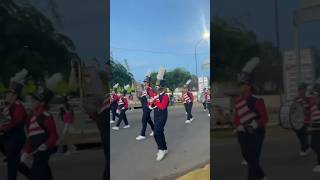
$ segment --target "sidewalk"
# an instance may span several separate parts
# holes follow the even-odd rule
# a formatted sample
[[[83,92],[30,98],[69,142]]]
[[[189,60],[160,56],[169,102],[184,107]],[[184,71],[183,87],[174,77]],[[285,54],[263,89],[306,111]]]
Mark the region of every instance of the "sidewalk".
[[[195,170],[190,172],[187,174],[177,179],[178,180],[210,180],[210,166],[209,164],[204,167],[199,169],[197,169]]]

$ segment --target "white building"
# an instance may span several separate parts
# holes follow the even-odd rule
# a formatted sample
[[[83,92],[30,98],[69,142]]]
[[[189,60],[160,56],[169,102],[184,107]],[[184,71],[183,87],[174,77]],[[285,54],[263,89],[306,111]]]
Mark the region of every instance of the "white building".
[[[208,77],[200,77],[199,76],[198,81],[199,92],[202,92],[204,88],[207,88],[208,90],[209,86],[209,81]]]
[[[298,82],[298,67],[297,54],[294,50],[284,51],[283,67],[284,83],[284,88],[286,96],[286,99],[289,100],[293,99],[297,94],[297,89],[300,82]],[[315,69],[316,51],[308,48],[309,49],[301,49],[300,53],[301,77],[302,82],[307,82],[305,83],[311,84],[314,82],[315,78]]]

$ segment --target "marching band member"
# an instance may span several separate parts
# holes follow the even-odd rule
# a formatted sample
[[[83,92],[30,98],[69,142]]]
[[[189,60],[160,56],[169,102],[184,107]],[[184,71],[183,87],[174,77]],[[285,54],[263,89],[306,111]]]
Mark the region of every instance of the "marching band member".
[[[26,77],[28,73],[26,70],[22,70],[22,71],[18,73],[11,79],[10,86],[10,90],[6,93],[6,97],[5,101],[9,105],[3,109],[2,115],[6,117],[7,121],[3,124],[0,125],[0,132],[4,132],[4,145],[5,153],[7,157],[7,163],[8,167],[7,168],[8,180],[17,180],[17,172],[19,171],[25,176],[29,179],[29,170],[24,164],[20,164],[20,154],[26,139],[24,128],[27,122],[27,114],[25,109],[20,99],[22,90],[24,86],[25,77]]]
[[[130,93],[129,92],[128,101],[130,111],[132,111],[134,109],[133,106],[133,95]]]
[[[189,83],[190,85],[191,80],[188,80],[188,81],[185,86],[184,88],[183,95],[182,95],[186,109],[187,115],[187,120],[184,122],[187,124],[191,123],[193,121],[192,110],[193,102],[194,98],[192,93],[188,87]]]
[[[116,124],[117,125],[111,128],[114,130],[119,130],[119,127],[122,121],[123,120],[125,124],[124,129],[129,128],[130,126],[127,119],[126,112],[128,109],[128,101],[126,97],[126,90],[124,89],[123,91],[118,94],[119,98],[118,103],[117,114],[119,114],[119,118]]]
[[[201,99],[203,106],[204,111],[208,110],[207,109],[206,104],[207,106],[205,97],[206,93],[206,88],[204,88],[201,94]]]
[[[151,82],[150,76],[147,76],[145,80],[144,81],[144,90],[140,96],[139,95],[139,99],[141,103],[143,111],[142,120],[142,127],[140,135],[137,138],[136,136],[136,140],[142,140],[146,138],[145,136],[145,132],[147,127],[147,124],[149,124],[152,130],[152,131],[149,136],[153,136],[154,134],[154,124],[152,120],[151,121],[151,116],[150,114],[152,110],[149,108],[148,97],[149,99],[152,95],[153,91],[151,87],[150,80]]]
[[[250,74],[259,62],[259,58],[254,58],[250,61],[249,61],[242,71],[239,81],[240,95],[235,102],[235,116],[234,121],[238,135],[238,139],[240,143],[241,147],[242,154],[244,158],[248,164],[248,180],[260,180],[265,179],[265,175],[260,165],[260,158],[262,146],[264,140],[265,134],[265,126],[268,121],[268,116],[265,105],[263,99],[253,96],[253,80]]]
[[[154,137],[158,147],[158,151],[156,159],[158,161],[162,161],[168,152],[164,131],[164,128],[167,121],[168,115],[169,96],[166,93],[166,88],[164,87],[164,83],[163,76],[164,78],[165,69],[164,68],[160,68],[159,73],[158,71],[156,86],[157,92],[153,94],[151,98],[153,105],[152,104],[154,111]]]
[[[32,96],[32,115],[27,125],[27,130],[28,138],[26,143],[22,151],[21,161],[26,162],[33,155],[33,161],[30,174],[30,179],[35,180],[52,180],[53,178],[49,164],[50,157],[56,150],[58,136],[56,126],[52,115],[48,112],[49,108],[49,102],[53,99],[54,95],[53,91],[51,89],[58,83],[62,80],[61,74],[55,74],[50,78],[46,79],[45,84],[42,84],[37,93]]]
[[[112,91],[111,98],[111,106],[110,106],[112,113],[112,118],[110,122],[111,124],[114,123],[117,116],[117,113],[116,113],[118,106],[118,102],[119,98],[117,94],[117,89],[116,89],[119,85],[118,83],[112,87],[115,89]]]
[[[305,156],[306,155],[310,152],[308,138],[309,140],[307,129],[308,125],[310,121],[310,114],[309,99],[306,95],[307,89],[307,84],[305,83],[303,83],[299,85],[298,90],[298,95],[295,99],[295,101],[301,104],[304,108],[304,120],[305,124],[303,128],[299,130],[295,130],[295,132],[300,142],[301,149],[300,154],[301,156]]]
[[[313,168],[313,172],[315,172],[320,173],[320,84],[318,83],[316,84],[315,84],[311,93],[310,104],[310,113],[311,125],[310,129],[311,139],[311,146],[315,153],[317,157],[317,165]]]
[[[205,102],[205,106],[207,110],[208,108],[208,115],[210,118],[210,111],[211,105],[210,107],[211,102],[210,97],[210,89],[205,89],[204,98]]]

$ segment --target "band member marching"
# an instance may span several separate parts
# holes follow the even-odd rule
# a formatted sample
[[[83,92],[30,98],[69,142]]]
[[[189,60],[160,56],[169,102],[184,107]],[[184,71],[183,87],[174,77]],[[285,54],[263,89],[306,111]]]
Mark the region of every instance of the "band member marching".
[[[201,94],[201,98],[203,106],[204,111],[208,110],[207,109],[207,106],[205,97],[207,92],[206,88],[204,88]]]
[[[119,114],[119,118],[116,124],[117,125],[111,128],[114,130],[119,130],[119,127],[122,121],[124,121],[125,125],[123,128],[125,129],[130,127],[130,126],[127,119],[126,112],[128,109],[128,101],[126,97],[127,88],[126,87],[123,91],[118,94],[119,98],[118,103],[117,114]]]
[[[187,120],[184,122],[187,124],[191,123],[193,120],[192,112],[193,100],[194,98],[192,92],[191,92],[189,87],[188,87],[191,81],[192,80],[188,80],[186,84],[185,85],[184,90],[182,95],[183,101],[184,99],[184,104],[186,108],[187,116]]]
[[[251,74],[252,72],[259,62],[259,58],[254,58],[250,61],[249,61],[243,69],[239,79],[240,96],[236,99],[235,104],[235,116],[234,121],[238,135],[238,139],[240,143],[241,147],[242,154],[244,158],[248,164],[248,180],[260,180],[265,179],[265,175],[260,165],[260,157],[263,143],[265,135],[265,126],[268,120],[268,116],[265,105],[263,99],[258,98],[253,95],[253,78]]]
[[[151,102],[153,102],[149,105],[154,109],[154,137],[158,147],[158,151],[157,155],[156,160],[159,161],[163,160],[168,152],[164,131],[168,116],[168,112],[169,98],[167,94],[166,93],[166,89],[164,86],[164,82],[163,78],[165,73],[165,69],[164,68],[160,68],[159,73],[158,71],[156,86],[157,92],[153,94],[151,98]]]
[[[141,140],[146,139],[145,134],[146,129],[148,123],[150,126],[152,131],[149,136],[153,136],[154,134],[154,124],[152,120],[151,119],[151,111],[152,111],[149,107],[148,98],[149,98],[153,95],[153,91],[151,87],[151,80],[150,75],[147,75],[145,80],[144,81],[144,91],[139,95],[139,99],[141,103],[143,112],[142,119],[142,127],[140,135],[137,138],[136,136],[136,140]]]
[[[208,108],[208,116],[210,117],[211,101],[210,96],[211,98],[210,93],[210,89],[206,89],[205,87],[204,94],[204,103],[207,110]]]
[[[62,80],[62,76],[59,74],[54,74],[52,77],[47,79],[46,82],[42,84],[37,93],[32,96],[32,115],[27,125],[27,132],[28,136],[27,141],[22,151],[21,160],[23,162],[28,162],[29,157],[33,157],[33,160],[31,168],[30,177],[31,180],[52,180],[53,178],[49,164],[49,160],[51,155],[55,152],[57,148],[56,146],[58,137],[57,132],[56,126],[52,115],[48,112],[49,108],[49,102],[53,99],[54,95],[53,91],[51,90],[56,84]]]
[[[110,122],[111,124],[115,122],[116,117],[118,117],[117,113],[118,103],[119,98],[117,94],[117,89],[119,85],[118,82],[117,84],[113,86],[113,90],[111,96],[111,106],[110,106],[112,114],[112,118]]]
[[[24,86],[25,77],[26,77],[28,73],[25,69],[15,75],[10,81],[10,86],[9,90],[6,94],[6,99],[7,107],[4,108],[1,114],[6,117],[7,121],[0,125],[0,132],[4,133],[4,143],[5,153],[7,157],[7,170],[8,180],[17,180],[17,172],[20,171],[25,177],[29,178],[29,170],[24,164],[20,164],[20,154],[26,139],[24,128],[27,122],[27,114],[25,109],[21,101],[21,93]]]
[[[309,130],[310,130],[311,138],[311,146],[315,153],[317,157],[317,165],[313,168],[313,172],[315,172],[320,173],[320,83],[316,83],[313,88],[311,93],[310,104],[310,112],[311,126]]]
[[[300,142],[301,149],[300,154],[301,156],[305,156],[306,155],[310,152],[309,145],[309,139],[307,129],[308,125],[310,122],[310,100],[311,99],[306,96],[307,88],[307,84],[305,83],[303,83],[299,85],[298,90],[298,95],[295,99],[295,101],[301,104],[304,108],[304,119],[305,125],[299,130],[295,130],[295,132]]]

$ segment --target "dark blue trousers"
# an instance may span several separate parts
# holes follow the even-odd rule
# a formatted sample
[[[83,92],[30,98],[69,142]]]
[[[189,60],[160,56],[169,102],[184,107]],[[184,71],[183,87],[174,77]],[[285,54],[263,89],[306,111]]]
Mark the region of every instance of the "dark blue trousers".
[[[5,153],[7,157],[7,163],[8,167],[7,170],[8,176],[8,180],[17,180],[18,171],[22,174],[27,178],[29,178],[29,170],[25,165],[20,163],[20,157],[21,149],[22,149],[25,142],[25,137],[24,132],[18,133],[20,132],[6,135],[5,140],[4,146],[5,148]]]
[[[186,103],[186,108],[187,116],[187,120],[189,120],[193,118],[192,114],[192,110],[193,104],[191,101],[190,103]]]
[[[143,109],[142,123],[141,136],[145,136],[145,132],[147,127],[147,124],[149,124],[153,132],[154,130],[154,124],[151,119],[151,114],[150,116],[151,111],[148,109]]]
[[[243,132],[239,133],[239,141],[241,146],[241,150],[242,154],[247,162],[248,162],[248,176],[247,180],[258,180],[263,179],[265,175],[264,174],[263,170],[260,165],[260,157],[263,143],[265,135],[265,129],[263,128],[257,128],[253,133]]]
[[[119,120],[117,122],[116,126],[120,126],[120,125],[122,121],[123,120],[126,126],[127,124],[128,126],[128,122],[127,117],[125,112],[127,111],[125,110],[120,110]]]
[[[164,132],[164,128],[167,121],[168,114],[168,110],[162,111],[155,109],[154,114],[154,137],[157,144],[159,150],[167,150],[167,146],[165,137]]]
[[[49,165],[49,161],[51,153],[49,150],[45,151],[39,152],[34,155],[34,159],[33,164],[31,170],[31,180],[53,180],[53,175],[52,177],[51,169]]]
[[[118,106],[116,103],[111,105],[112,116],[112,120],[115,121],[115,118],[118,117],[119,117],[117,113],[116,112]]]

